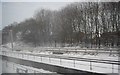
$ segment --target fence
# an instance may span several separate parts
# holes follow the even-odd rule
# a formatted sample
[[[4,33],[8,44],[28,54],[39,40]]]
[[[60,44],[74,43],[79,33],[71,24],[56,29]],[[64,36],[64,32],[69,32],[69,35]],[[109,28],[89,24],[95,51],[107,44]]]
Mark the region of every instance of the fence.
[[[60,66],[69,68],[73,68],[74,69],[87,71],[101,73],[118,73],[120,70],[118,67],[119,67],[120,63],[120,61],[105,60],[95,59],[82,58],[78,57],[72,57],[64,56],[56,55],[52,55],[36,54],[26,53],[14,52],[10,52],[4,51],[3,50],[2,55],[16,58],[28,60],[39,62],[45,63],[48,64]]]

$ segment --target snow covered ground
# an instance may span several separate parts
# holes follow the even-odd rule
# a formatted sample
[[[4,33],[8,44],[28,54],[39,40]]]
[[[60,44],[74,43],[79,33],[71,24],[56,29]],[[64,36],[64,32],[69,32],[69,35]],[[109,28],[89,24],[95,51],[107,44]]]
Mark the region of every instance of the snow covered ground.
[[[93,55],[85,54],[85,55],[82,53],[74,53],[70,52],[72,53],[65,53],[61,55],[64,56],[62,55],[66,56],[70,56],[74,57],[87,58],[96,59],[109,60],[118,61],[119,59],[119,57],[117,56],[109,56],[109,54],[105,53],[100,53],[97,55]],[[39,54],[51,55],[52,53],[53,52],[41,50],[39,47],[39,50],[34,50],[34,48],[32,52],[26,49],[26,50],[21,51],[21,52],[26,53]],[[9,48],[3,48],[4,52],[5,50],[8,51],[12,51],[7,49]]]
[[[26,53],[42,54],[48,54],[46,55],[52,54],[52,50],[58,51],[61,50],[61,51],[64,50],[62,51],[66,50],[70,50],[68,51],[73,50],[75,51],[76,49],[77,51],[81,49],[80,47],[63,47],[65,48],[57,47],[31,47],[27,45],[26,45],[23,43],[14,43],[14,47],[15,45],[14,50],[16,50]],[[106,53],[98,53],[98,55],[92,55],[83,53],[85,52],[85,49],[87,53],[91,53],[90,52],[92,53],[92,50],[90,50],[85,48],[82,50],[80,50],[84,52],[77,52],[79,53],[73,52],[64,53],[63,55],[66,56],[78,57],[85,58],[99,59],[110,60],[118,60],[118,55],[115,54],[110,56],[109,52],[108,54],[107,52],[108,52],[110,51],[105,51],[101,50],[100,52],[106,52]],[[9,43],[4,46],[6,46],[8,47],[3,49],[3,50],[7,50],[11,51],[12,49],[11,48],[11,44]],[[93,50],[94,53],[96,51],[94,50]],[[115,48],[114,51],[116,50]],[[50,51],[45,51],[48,50]]]
[[[58,51],[62,49],[63,50],[75,50],[73,49],[77,50],[75,49],[79,50],[81,48],[77,47],[63,47],[65,48],[57,47],[58,48],[52,47],[35,47],[37,48],[27,46],[21,47],[17,47],[16,45],[16,48],[20,48],[17,50],[22,50],[18,52],[18,55],[17,53],[9,54],[9,53],[5,55],[15,57],[17,58],[29,60],[34,61],[40,62],[48,64],[61,66],[69,68],[72,68],[80,70],[93,72],[102,73],[118,73],[118,65],[110,64],[103,63],[93,62],[80,61],[74,60],[76,61],[72,60],[69,60],[57,58],[42,57],[38,56],[26,55],[25,54],[23,58],[22,54],[19,54],[19,52],[22,53],[39,54],[50,55],[55,55],[51,52],[53,50],[58,50]],[[84,52],[78,52],[80,53],[72,52],[68,52],[70,53],[65,53],[61,55],[57,55],[59,56],[70,57],[77,57],[82,58],[95,59],[104,60],[119,61],[119,57],[115,55],[109,56],[109,53],[100,53],[97,55],[84,54]],[[1,48],[5,51],[12,51],[7,48]],[[85,50],[89,51],[88,49],[84,48]],[[49,50],[47,49],[51,50],[51,51],[47,51],[45,50]],[[9,43],[8,48],[10,45]],[[16,50],[15,47],[14,49]]]
[[[55,57],[52,58],[51,56],[51,58],[47,57],[43,57],[46,55],[42,56],[35,56],[27,54],[16,52],[14,53],[15,52],[9,53],[11,52],[5,52],[7,53],[2,55],[6,55],[10,57],[13,57],[21,59],[29,60],[33,61],[40,62],[48,64],[60,66],[69,68],[73,68],[79,70],[87,71],[91,72],[104,73],[118,73],[118,65],[114,64],[110,64],[95,62],[86,61],[72,60],[66,59],[62,59]]]
[[[52,72],[41,69],[34,68],[32,67],[22,65],[11,62],[7,61],[3,60],[5,61],[2,61],[2,66],[3,70],[2,68],[4,74],[5,73],[54,73],[56,72]]]

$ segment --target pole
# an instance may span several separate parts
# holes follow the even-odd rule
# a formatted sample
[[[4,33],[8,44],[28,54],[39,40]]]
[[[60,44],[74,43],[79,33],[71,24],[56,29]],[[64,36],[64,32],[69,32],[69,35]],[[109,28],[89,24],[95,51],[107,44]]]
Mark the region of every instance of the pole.
[[[10,30],[10,37],[12,50],[13,52],[13,37],[12,30]]]

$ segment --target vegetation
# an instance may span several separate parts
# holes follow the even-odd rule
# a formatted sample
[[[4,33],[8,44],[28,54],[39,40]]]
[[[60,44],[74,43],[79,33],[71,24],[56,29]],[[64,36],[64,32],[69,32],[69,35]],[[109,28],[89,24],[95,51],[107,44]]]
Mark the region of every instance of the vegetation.
[[[30,43],[34,45],[35,46],[46,46],[48,43],[50,47],[51,46],[60,46],[64,47],[67,43],[67,46],[72,46],[91,47],[89,48],[95,47],[99,47],[97,48],[104,47],[116,47],[120,46],[120,2],[84,2],[82,3],[73,3],[58,11],[53,11],[45,9],[38,10],[35,14],[33,18],[28,19],[20,23],[14,23],[6,27],[2,30],[2,34],[3,38],[2,37],[3,43],[3,44],[9,42],[10,42],[10,30],[12,30],[13,38],[14,41],[22,41],[26,43]]]

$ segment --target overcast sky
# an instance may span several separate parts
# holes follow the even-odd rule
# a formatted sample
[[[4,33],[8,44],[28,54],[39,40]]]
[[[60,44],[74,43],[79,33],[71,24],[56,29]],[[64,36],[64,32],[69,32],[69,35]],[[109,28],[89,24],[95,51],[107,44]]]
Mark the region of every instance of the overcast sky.
[[[25,20],[25,19],[29,18],[33,16],[36,10],[43,8],[45,8],[53,10],[57,10],[61,9],[61,8],[66,6],[66,5],[70,3],[66,2],[3,2],[2,5],[2,27],[6,26],[14,22],[18,22],[18,23]]]
[[[66,6],[66,5],[71,3],[72,2],[91,1],[92,0],[58,0],[57,1],[55,0],[0,0],[3,2],[1,3],[0,4],[0,23],[3,23],[1,24],[0,25],[1,25],[0,28],[0,30],[2,25],[2,28],[8,25],[9,25],[14,22],[18,22],[18,23],[25,20],[26,19],[27,19],[33,16],[35,11],[42,8],[45,8],[53,10],[59,10],[61,8]],[[99,0],[93,0],[92,1],[101,1]],[[118,0],[112,0],[113,1],[120,1]],[[105,1],[105,0],[101,0],[103,1]],[[2,9],[2,14],[1,12]],[[108,0],[106,0],[107,2]],[[1,17],[2,15],[2,19]],[[112,1],[110,0],[109,0],[110,1]]]
[[[0,31],[2,27],[2,3],[0,1]]]

